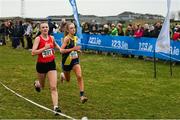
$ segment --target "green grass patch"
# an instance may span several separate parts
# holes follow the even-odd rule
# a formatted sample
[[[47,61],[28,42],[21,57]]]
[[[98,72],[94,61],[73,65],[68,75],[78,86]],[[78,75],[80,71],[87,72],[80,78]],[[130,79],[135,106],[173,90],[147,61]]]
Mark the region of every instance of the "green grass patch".
[[[157,79],[153,79],[153,62],[146,61],[133,58],[126,58],[92,54],[83,53],[80,57],[85,85],[86,94],[89,99],[87,103],[81,104],[79,100],[79,91],[74,73],[71,73],[71,79],[70,83],[61,84],[59,74],[60,76],[61,69],[60,65],[61,55],[56,51],[56,60],[58,75],[58,82],[59,102],[63,113],[80,120],[84,116],[86,116],[90,119],[174,119],[180,118],[180,78],[179,70],[180,72],[180,67],[178,66],[173,67],[173,76],[170,78],[169,65],[162,62],[157,62]],[[52,104],[50,94],[48,81],[47,79],[45,89],[38,93],[34,90],[33,82],[37,79],[35,67],[36,61],[36,57],[32,57],[31,54],[28,50],[20,49],[13,49],[9,46],[0,46],[0,81],[12,89],[25,97],[30,99],[49,108],[52,108]],[[64,119],[60,116],[55,116],[50,112],[37,107],[26,101],[16,96],[12,93],[8,91],[2,86],[0,84],[0,119]]]

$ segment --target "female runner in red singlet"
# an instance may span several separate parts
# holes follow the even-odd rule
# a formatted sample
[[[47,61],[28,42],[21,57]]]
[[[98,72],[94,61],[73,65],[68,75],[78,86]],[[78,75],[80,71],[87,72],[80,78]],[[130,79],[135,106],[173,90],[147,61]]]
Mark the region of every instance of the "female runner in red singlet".
[[[37,82],[36,80],[34,84],[34,85],[37,92],[41,92],[39,91],[44,87],[46,74],[49,80],[51,94],[53,106],[54,112],[55,110],[55,115],[57,115],[56,111],[57,112],[61,112],[60,108],[58,106],[58,100],[57,83],[57,74],[55,61],[54,50],[55,47],[61,50],[61,49],[55,41],[53,36],[48,35],[49,27],[47,23],[41,23],[40,26],[40,30],[41,34],[37,37],[35,39],[32,50],[32,55],[38,55],[38,57],[36,67],[38,78]]]

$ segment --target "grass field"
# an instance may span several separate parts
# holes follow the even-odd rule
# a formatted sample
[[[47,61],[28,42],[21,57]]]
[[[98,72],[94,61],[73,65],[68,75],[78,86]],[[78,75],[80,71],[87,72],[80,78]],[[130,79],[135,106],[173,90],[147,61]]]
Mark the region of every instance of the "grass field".
[[[179,75],[180,66],[173,67],[173,76],[170,78],[169,69],[169,65],[162,62],[157,62],[157,79],[153,79],[153,62],[129,58],[116,57],[92,54],[87,54],[83,53],[80,58],[84,77],[86,94],[89,99],[87,103],[81,104],[79,100],[79,92],[74,74],[72,72],[72,78],[70,83],[63,83],[65,84],[58,83],[59,101],[63,113],[64,113],[77,119],[81,119],[84,115],[91,119],[142,119],[148,118],[151,119],[167,119],[180,118],[180,73]],[[52,107],[48,82],[47,80],[45,88],[42,92],[38,93],[34,90],[33,82],[37,79],[35,68],[36,57],[32,57],[29,51],[22,49],[13,49],[9,46],[0,46],[0,81],[2,82],[13,90],[27,98],[47,107],[52,109]],[[18,97],[0,85],[0,119],[64,119],[64,117],[58,116],[54,116],[54,114],[37,107],[26,101]],[[57,51],[56,56],[57,70],[59,74],[61,73],[60,60],[60,55]]]

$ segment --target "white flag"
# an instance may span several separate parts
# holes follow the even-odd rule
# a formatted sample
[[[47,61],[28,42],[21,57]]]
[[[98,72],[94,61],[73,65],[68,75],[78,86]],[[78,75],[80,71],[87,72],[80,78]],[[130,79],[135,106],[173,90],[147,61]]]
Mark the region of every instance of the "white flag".
[[[170,53],[170,29],[169,31],[170,23],[170,10],[171,0],[167,0],[167,10],[168,8],[167,14],[165,19],[161,30],[156,42],[156,46],[155,47],[157,48],[155,49],[156,51],[157,52]]]

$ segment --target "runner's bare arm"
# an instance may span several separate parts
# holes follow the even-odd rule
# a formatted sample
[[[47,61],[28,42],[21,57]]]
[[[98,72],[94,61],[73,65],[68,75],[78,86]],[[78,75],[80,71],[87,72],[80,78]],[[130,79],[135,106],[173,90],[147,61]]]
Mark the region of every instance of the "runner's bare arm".
[[[60,50],[61,48],[56,42],[53,36],[51,36],[51,37],[53,41],[53,43],[56,48]]]
[[[69,37],[65,37],[63,43],[61,47],[61,53],[67,53],[72,51],[76,51],[80,50],[80,46],[74,46],[74,47],[69,49],[65,49],[66,46],[70,39]]]

